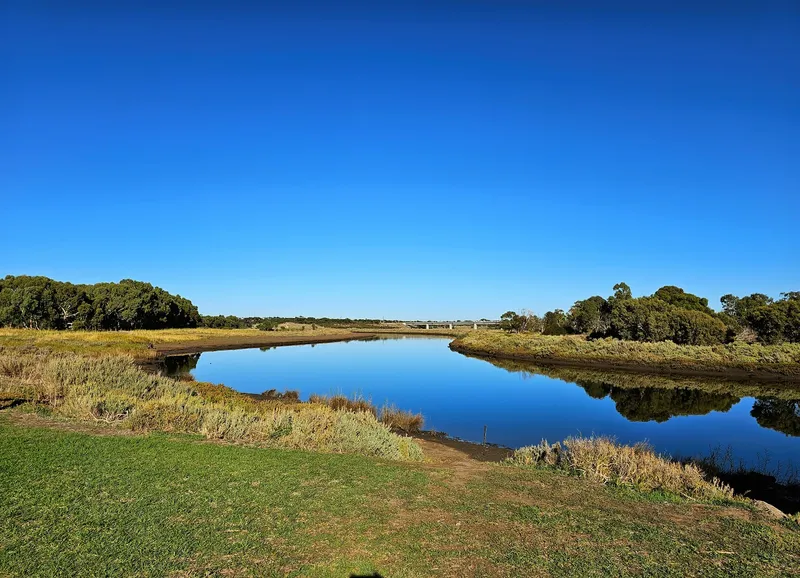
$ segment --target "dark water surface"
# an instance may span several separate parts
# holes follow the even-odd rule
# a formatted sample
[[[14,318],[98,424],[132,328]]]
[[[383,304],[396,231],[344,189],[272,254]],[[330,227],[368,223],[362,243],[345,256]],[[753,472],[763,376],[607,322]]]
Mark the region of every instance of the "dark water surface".
[[[484,424],[488,427],[488,442],[514,447],[540,442],[542,438],[554,441],[578,434],[612,435],[625,444],[646,440],[660,451],[682,457],[707,455],[714,447],[730,448],[737,461],[741,458],[748,466],[771,470],[800,465],[800,392],[780,385],[761,386],[751,383],[690,379],[672,379],[660,376],[547,368],[514,362],[489,361],[468,357],[448,350],[449,339],[404,337],[379,340],[212,352],[190,358],[188,368],[197,380],[225,384],[241,392],[258,393],[271,389],[297,389],[305,400],[311,393],[361,395],[381,406],[384,402],[425,415],[425,426],[470,441],[481,442]]]

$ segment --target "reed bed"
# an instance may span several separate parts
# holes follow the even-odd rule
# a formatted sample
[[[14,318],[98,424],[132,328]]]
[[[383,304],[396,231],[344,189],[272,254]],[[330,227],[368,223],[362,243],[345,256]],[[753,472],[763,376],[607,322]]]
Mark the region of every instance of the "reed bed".
[[[55,415],[77,420],[98,421],[143,432],[152,431],[199,433],[208,438],[278,447],[360,454],[398,460],[421,460],[423,451],[412,439],[395,433],[377,419],[374,412],[363,410],[360,405],[333,407],[317,403],[300,403],[284,396],[279,399],[259,399],[236,392],[222,385],[183,381],[148,373],[135,366],[131,358],[124,356],[90,357],[67,353],[51,353],[40,350],[25,352],[0,349],[0,397],[26,401],[47,409]]]

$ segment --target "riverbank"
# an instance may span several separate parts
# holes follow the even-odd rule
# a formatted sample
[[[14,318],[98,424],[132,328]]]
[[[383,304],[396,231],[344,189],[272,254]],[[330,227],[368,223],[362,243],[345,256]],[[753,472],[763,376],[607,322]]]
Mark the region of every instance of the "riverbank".
[[[771,346],[740,343],[712,346],[681,346],[670,342],[648,343],[607,339],[589,340],[581,336],[549,336],[526,334],[512,334],[496,331],[476,331],[454,340],[449,347],[454,351],[480,357],[526,361],[543,364],[580,368],[659,373],[690,376],[719,376],[732,379],[796,382],[800,381],[800,344],[787,344]]]
[[[257,399],[222,385],[168,377],[147,371],[136,364],[131,356],[108,355],[98,357],[36,348],[20,350],[0,349],[0,406],[26,406],[33,411],[76,422],[101,422],[123,430],[144,433],[157,431],[200,434],[209,439],[262,446],[360,454],[399,460],[422,460],[420,447],[409,437],[395,433],[390,428],[398,423],[422,423],[421,418],[394,408],[380,412],[325,402],[300,402],[297,395],[266,395]]]
[[[466,335],[473,329],[466,327],[456,327],[452,329],[443,328],[425,329],[419,329],[407,327],[397,327],[388,329],[380,328],[353,328],[352,331],[356,333],[364,333],[392,335],[403,335],[419,337],[431,336],[438,337],[449,337],[458,338]]]
[[[165,434],[135,435],[97,422],[82,428],[16,410],[0,411],[0,453],[6,466],[0,472],[0,574],[11,576],[125,575],[150,576],[236,575],[333,577],[354,575],[409,576],[630,576],[648,574],[663,576],[790,576],[800,564],[800,529],[791,521],[779,521],[763,510],[743,504],[715,505],[603,485],[548,469],[511,467],[476,461],[457,449],[428,440],[421,440],[428,462],[399,463],[360,456],[258,448],[208,442],[196,436]]]
[[[320,327],[310,328],[304,329],[265,331],[250,329],[209,329],[205,328],[187,329],[120,331],[43,331],[19,329],[0,329],[0,348],[24,349],[45,349],[55,352],[69,352],[92,356],[129,355],[142,362],[154,362],[172,355],[184,355],[209,351],[323,343],[373,338],[374,334],[367,331],[356,332],[342,329]]]

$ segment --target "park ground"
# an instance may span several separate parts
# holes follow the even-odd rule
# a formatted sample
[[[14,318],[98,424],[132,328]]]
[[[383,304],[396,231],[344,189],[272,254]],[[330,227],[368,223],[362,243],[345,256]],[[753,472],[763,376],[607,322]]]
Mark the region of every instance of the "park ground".
[[[712,504],[602,485],[551,470],[522,468],[477,461],[457,449],[428,440],[421,441],[427,460],[419,465],[358,456],[257,448],[207,441],[199,436],[158,434],[138,435],[98,424],[77,424],[13,407],[0,412],[0,576],[379,576],[390,577],[465,576],[800,576],[800,527],[747,503]]]

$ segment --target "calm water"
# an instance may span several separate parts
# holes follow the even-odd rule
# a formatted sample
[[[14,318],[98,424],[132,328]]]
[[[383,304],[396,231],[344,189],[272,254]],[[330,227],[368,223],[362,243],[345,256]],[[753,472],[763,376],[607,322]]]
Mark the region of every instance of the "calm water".
[[[677,456],[705,456],[714,446],[731,447],[735,456],[754,466],[767,459],[772,469],[779,463],[800,466],[800,395],[785,394],[785,390],[764,391],[753,385],[696,380],[671,383],[664,377],[651,378],[670,387],[642,388],[650,377],[540,368],[517,363],[505,363],[505,368],[480,359],[467,357],[448,350],[448,339],[410,337],[369,341],[211,352],[189,359],[188,368],[197,380],[222,383],[242,392],[259,393],[271,389],[296,389],[305,400],[311,393],[361,395],[380,405],[386,402],[425,415],[425,429],[434,429],[470,441],[481,441],[484,424],[488,427],[488,442],[514,447],[535,443],[544,438],[554,442],[576,434],[608,434],[625,443],[647,440],[659,450]]]

